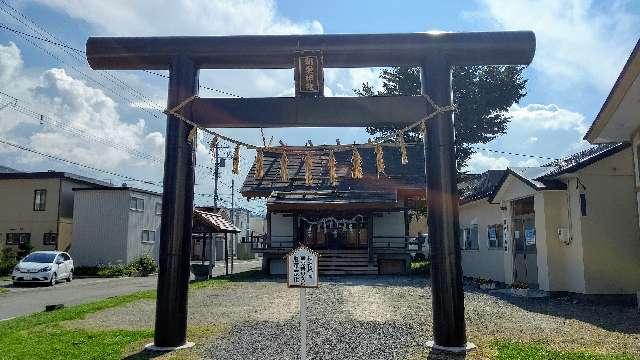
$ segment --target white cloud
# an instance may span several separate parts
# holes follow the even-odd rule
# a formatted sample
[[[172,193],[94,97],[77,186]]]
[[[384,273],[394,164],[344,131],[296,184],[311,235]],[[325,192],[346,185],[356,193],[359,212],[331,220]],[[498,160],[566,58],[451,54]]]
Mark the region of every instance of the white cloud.
[[[20,50],[13,42],[9,42],[9,44],[5,46],[0,44],[0,83],[6,84],[13,80],[18,73],[22,69],[23,63],[21,56]]]
[[[514,103],[507,113],[512,117],[511,124],[514,127],[522,127],[534,130],[573,130],[582,135],[588,127],[582,114],[565,109],[553,104],[530,104],[524,107]],[[533,142],[537,141],[537,137],[529,137],[528,141]]]
[[[485,154],[481,152],[477,152],[472,155],[468,161],[466,170],[473,173],[481,173],[487,170],[492,170],[505,169],[509,166],[510,162],[507,158],[503,157],[493,157],[489,155]]]
[[[531,159],[523,160],[524,161],[519,161],[517,166],[522,167],[535,167],[540,166],[540,162],[536,159],[532,158]]]
[[[0,74],[10,74],[12,83],[21,85],[10,89],[12,95],[19,97],[18,105],[46,116],[44,121],[40,124],[38,116],[19,115],[12,104],[0,113],[0,132],[3,138],[13,142],[22,144],[39,151],[99,168],[122,171],[126,167],[125,173],[145,174],[144,178],[154,178],[158,180],[162,170],[161,164],[133,156],[133,151],[148,154],[162,160],[164,148],[164,136],[158,132],[147,133],[144,120],[140,119],[122,119],[119,112],[118,104],[100,89],[92,87],[66,73],[65,69],[55,68],[44,71],[38,77],[23,71],[20,51],[14,44],[0,45]],[[42,170],[44,166],[51,167],[46,158],[23,152],[12,152],[3,154],[6,159]],[[59,163],[55,163],[57,169],[63,166]],[[124,152],[118,148],[126,148]]]
[[[590,84],[602,91],[608,91],[629,54],[628,49],[635,43],[640,27],[640,18],[624,8],[628,2],[620,1],[604,2],[598,10],[591,0],[513,0],[509,1],[495,0],[478,0],[484,5],[481,14],[475,14],[490,20],[500,29],[513,30],[534,30],[537,39],[536,53],[533,63],[534,68],[546,76],[548,81],[559,87]]]
[[[195,0],[167,0],[163,1],[149,0],[130,1],[126,0],[97,1],[67,0],[37,0],[42,3],[65,12],[72,17],[84,20],[96,26],[105,34],[125,36],[177,35],[217,35],[232,34],[237,35],[260,34],[290,34],[323,33],[323,27],[316,19],[305,22],[295,22],[277,15],[277,9],[274,1],[245,0],[219,0],[215,1]]]

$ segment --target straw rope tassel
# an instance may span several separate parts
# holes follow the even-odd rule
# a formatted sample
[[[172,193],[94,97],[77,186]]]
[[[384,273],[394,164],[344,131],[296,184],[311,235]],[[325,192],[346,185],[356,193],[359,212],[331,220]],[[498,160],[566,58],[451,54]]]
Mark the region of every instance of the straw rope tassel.
[[[307,152],[304,156],[305,179],[305,185],[309,186],[313,185],[312,165],[312,161],[311,154]]]
[[[236,145],[233,158],[233,165],[232,170],[233,174],[239,174],[240,153],[240,145]]]
[[[363,177],[362,162],[362,158],[357,149],[354,145],[353,147],[352,154],[352,160],[351,158],[352,166],[351,177],[354,179],[360,179]]]
[[[286,152],[286,150],[283,150],[282,155],[280,161],[280,173],[281,179],[284,183],[289,181],[288,170],[288,158]]]
[[[331,186],[335,186],[337,182],[336,165],[336,161],[333,150],[329,150],[328,164],[329,178],[329,182]]]
[[[255,169],[256,178],[261,179],[264,177],[264,158],[263,151],[262,149],[258,149],[257,151],[256,149],[256,157],[255,161],[256,165],[256,171]]]
[[[398,136],[398,142],[400,146],[401,160],[401,164],[405,166],[408,162],[408,158],[406,142],[405,142],[403,133],[399,133]]]
[[[375,148],[376,162],[377,175],[379,179],[380,174],[383,173],[384,175],[385,167],[382,147],[380,144],[376,144]]]

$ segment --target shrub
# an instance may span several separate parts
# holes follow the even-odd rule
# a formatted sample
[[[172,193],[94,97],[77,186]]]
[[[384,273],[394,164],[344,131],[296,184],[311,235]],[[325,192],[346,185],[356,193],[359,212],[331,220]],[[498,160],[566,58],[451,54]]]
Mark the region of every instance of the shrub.
[[[426,261],[426,256],[422,253],[419,252],[414,255],[412,260],[415,262],[421,262]]]
[[[129,265],[138,275],[143,276],[147,276],[156,272],[157,270],[157,266],[155,260],[149,256],[145,255],[135,260],[131,263]]]
[[[430,263],[427,261],[412,261],[411,264],[411,273],[414,274],[422,274],[429,275],[430,273]]]
[[[18,261],[16,254],[14,250],[10,248],[3,248],[0,253],[0,276],[8,275],[12,272],[13,268],[17,265]]]
[[[96,274],[100,277],[120,277],[129,276],[133,275],[134,271],[132,270],[130,266],[119,264],[121,265],[114,265],[100,268]]]

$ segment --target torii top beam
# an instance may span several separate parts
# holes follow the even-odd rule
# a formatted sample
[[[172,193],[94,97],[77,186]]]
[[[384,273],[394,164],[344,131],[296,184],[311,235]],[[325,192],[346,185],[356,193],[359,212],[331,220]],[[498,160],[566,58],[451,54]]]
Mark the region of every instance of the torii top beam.
[[[218,36],[176,37],[90,37],[86,45],[87,58],[91,68],[99,70],[110,69],[115,70],[168,69],[171,62],[177,55],[187,55],[200,69],[285,69],[293,67],[293,56],[298,51],[313,49],[322,51],[325,67],[333,68],[403,66],[422,64],[428,57],[445,56],[449,65],[525,65],[531,63],[535,50],[535,34],[529,31],[510,31],[502,32],[439,33],[371,34]]]

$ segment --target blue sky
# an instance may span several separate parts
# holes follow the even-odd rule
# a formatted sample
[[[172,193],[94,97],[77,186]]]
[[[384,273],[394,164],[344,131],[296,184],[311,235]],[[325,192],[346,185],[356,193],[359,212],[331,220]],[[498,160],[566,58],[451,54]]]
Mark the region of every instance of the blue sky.
[[[329,1],[314,2],[286,1],[201,1],[191,0],[155,1],[98,1],[46,0],[26,1],[2,0],[30,19],[32,23],[0,2],[0,24],[28,33],[39,31],[43,37],[53,36],[77,48],[83,48],[88,35],[133,36],[322,33],[363,33],[445,31],[533,30],[537,37],[537,51],[532,65],[526,70],[528,95],[510,110],[513,120],[507,133],[485,146],[490,149],[558,158],[587,146],[581,139],[602,104],[640,33],[640,1],[596,1],[574,0],[508,1],[486,0],[440,2],[430,1]],[[21,99],[22,114],[11,105],[0,111],[0,138],[45,152],[140,179],[161,181],[165,120],[157,110],[165,107],[166,80],[143,72],[94,72],[58,47],[35,40],[28,41],[12,32],[0,29],[0,91]],[[201,84],[245,96],[282,96],[292,94],[292,71],[202,71]],[[316,144],[331,143],[338,137],[344,142],[365,141],[368,137],[364,129],[265,129],[266,136],[292,144],[302,144],[308,138]],[[0,146],[0,164],[27,170],[62,169],[119,183],[124,179],[44,159],[39,156]],[[335,96],[352,95],[352,89],[365,81],[379,87],[378,69],[331,69],[326,72],[327,94]],[[468,170],[476,172],[509,166],[538,165],[545,160],[480,151],[470,160]],[[211,194],[211,177],[205,169],[197,172],[197,194]],[[224,133],[257,144],[260,140],[259,131],[226,129]],[[236,182],[241,183],[254,155],[243,151],[243,173],[236,177]],[[200,164],[207,164],[206,137],[201,137],[198,158]],[[229,199],[231,176],[227,167],[224,174],[223,196]],[[33,116],[24,115],[25,107],[50,119],[42,124]],[[214,92],[202,89],[201,96],[221,96]],[[197,196],[198,203],[211,202],[207,196]],[[149,185],[124,180],[142,188]],[[8,100],[0,96],[0,108]],[[135,93],[121,83],[137,89]]]

